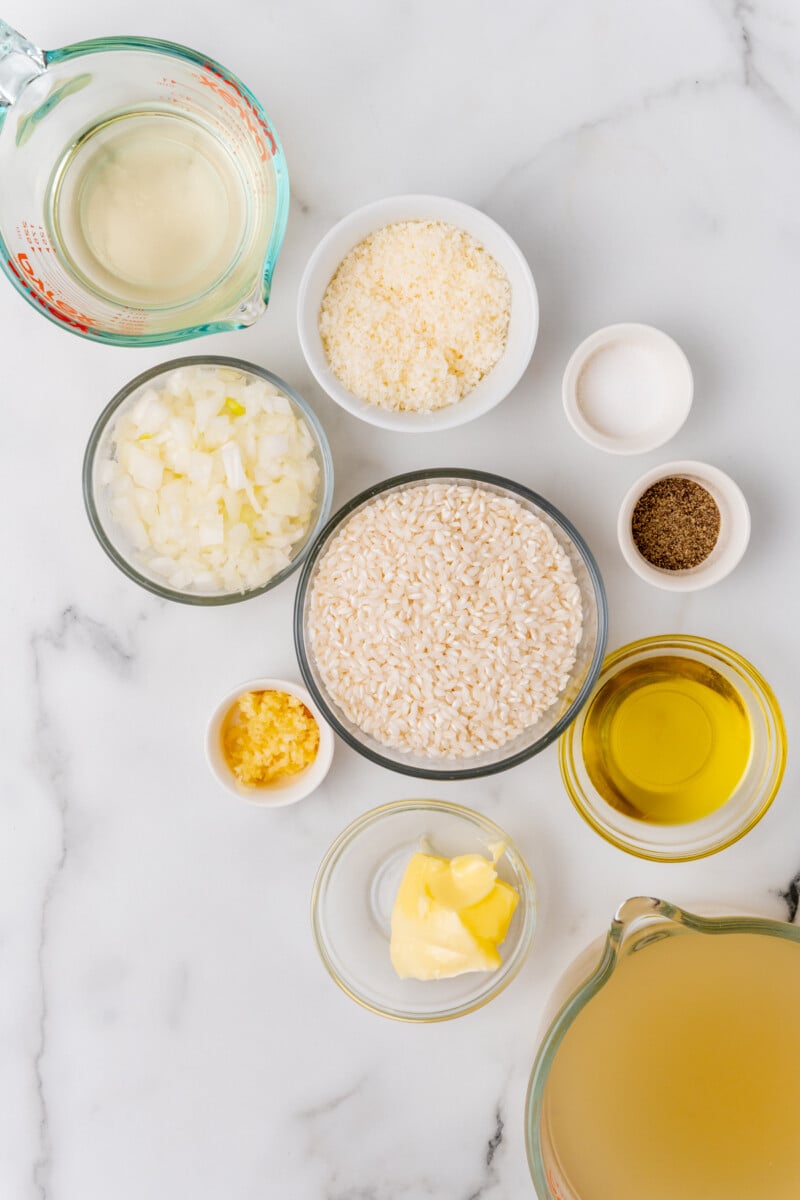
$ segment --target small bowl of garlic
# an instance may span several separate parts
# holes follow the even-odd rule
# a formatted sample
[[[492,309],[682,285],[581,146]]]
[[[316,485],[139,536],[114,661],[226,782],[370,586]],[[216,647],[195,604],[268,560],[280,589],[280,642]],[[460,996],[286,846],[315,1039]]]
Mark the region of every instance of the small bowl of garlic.
[[[296,569],[329,516],[333,490],[333,464],[325,432],[311,407],[283,379],[253,364],[225,357],[188,357],[159,365],[133,379],[114,396],[97,421],[88,442],[83,467],[84,498],[90,523],[104,551],[127,577],[163,598],[194,605],[220,605],[242,600],[272,589]]]
[[[306,689],[299,684],[275,678],[259,678],[242,684],[227,694],[216,707],[207,726],[205,745],[206,759],[213,775],[231,793],[260,807],[283,807],[301,800],[316,790],[326,777],[333,757],[334,736]]]

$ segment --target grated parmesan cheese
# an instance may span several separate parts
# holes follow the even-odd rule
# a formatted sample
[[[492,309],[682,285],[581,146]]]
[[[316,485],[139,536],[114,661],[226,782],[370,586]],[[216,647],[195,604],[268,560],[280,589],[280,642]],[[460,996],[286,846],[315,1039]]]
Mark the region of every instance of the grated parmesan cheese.
[[[503,268],[470,233],[442,221],[410,221],[390,224],[364,239],[342,260],[323,297],[318,321],[321,339],[332,370],[341,383],[360,400],[393,411],[434,411],[461,401],[499,361],[506,347],[511,307],[511,285]]]

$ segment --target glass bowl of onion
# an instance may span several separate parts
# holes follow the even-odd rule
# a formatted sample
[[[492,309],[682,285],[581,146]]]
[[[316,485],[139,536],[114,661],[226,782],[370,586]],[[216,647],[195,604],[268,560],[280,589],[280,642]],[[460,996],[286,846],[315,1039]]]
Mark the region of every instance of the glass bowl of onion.
[[[89,438],[83,464],[83,493],[90,523],[103,549],[125,575],[159,597],[194,605],[221,605],[243,600],[273,589],[298,567],[329,515],[333,490],[333,464],[325,432],[309,404],[278,376],[256,365],[232,358],[197,356],[174,360],[145,371],[123,387],[102,412]]]

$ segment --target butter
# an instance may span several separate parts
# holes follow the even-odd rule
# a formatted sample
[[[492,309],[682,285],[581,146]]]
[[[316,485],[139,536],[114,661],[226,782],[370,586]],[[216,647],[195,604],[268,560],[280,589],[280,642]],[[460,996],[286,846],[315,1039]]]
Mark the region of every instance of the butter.
[[[390,953],[392,964],[399,977],[426,980],[446,978],[472,971],[494,971],[502,964],[497,948],[505,938],[519,898],[516,889],[498,878],[493,862],[475,853],[448,859],[420,852],[411,856],[400,885],[392,913]]]

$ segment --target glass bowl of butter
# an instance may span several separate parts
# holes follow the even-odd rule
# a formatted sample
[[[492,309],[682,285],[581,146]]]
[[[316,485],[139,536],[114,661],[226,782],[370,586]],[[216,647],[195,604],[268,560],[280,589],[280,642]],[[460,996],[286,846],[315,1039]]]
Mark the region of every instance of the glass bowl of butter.
[[[510,837],[496,824],[475,811],[443,801],[417,799],[385,804],[362,815],[343,830],[328,850],[317,873],[312,893],[312,921],[316,944],[324,964],[336,983],[355,1001],[375,1013],[398,1021],[427,1023],[451,1019],[476,1010],[504,990],[519,971],[529,949],[536,924],[536,896],[529,869]]]

